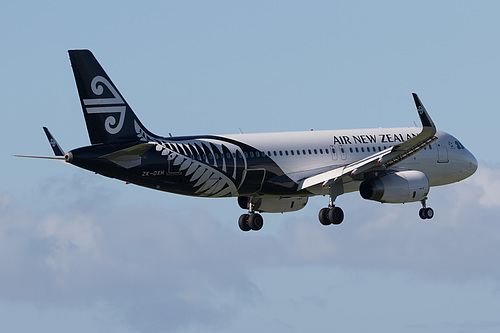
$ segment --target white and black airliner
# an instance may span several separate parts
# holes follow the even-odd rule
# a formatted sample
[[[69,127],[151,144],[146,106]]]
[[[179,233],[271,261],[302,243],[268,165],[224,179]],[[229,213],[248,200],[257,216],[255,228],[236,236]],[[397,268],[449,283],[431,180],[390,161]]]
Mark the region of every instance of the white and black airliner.
[[[96,59],[89,50],[70,50],[69,55],[90,139],[91,145],[64,152],[46,128],[44,129],[56,155],[47,158],[61,159],[68,163],[106,176],[153,189],[191,196],[210,197],[237,197],[239,206],[248,211],[239,217],[239,226],[243,231],[260,230],[264,223],[259,211],[270,213],[296,211],[304,208],[311,196],[328,195],[327,206],[319,211],[319,220],[323,225],[340,224],[344,218],[343,210],[335,204],[338,195],[359,190],[361,198],[387,203],[422,202],[419,216],[423,219],[431,219],[435,212],[425,204],[431,187],[454,183],[471,176],[477,169],[477,160],[455,137],[437,129],[417,95],[413,94],[422,127],[311,131],[249,134],[164,137],[153,134],[140,121]]]

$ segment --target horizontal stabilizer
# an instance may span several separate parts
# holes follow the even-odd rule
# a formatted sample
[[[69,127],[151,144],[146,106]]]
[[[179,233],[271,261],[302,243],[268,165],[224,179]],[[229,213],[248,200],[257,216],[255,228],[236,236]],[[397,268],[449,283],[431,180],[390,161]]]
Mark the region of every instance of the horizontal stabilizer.
[[[154,146],[153,144],[143,143],[108,154],[101,156],[100,158],[106,159],[120,166],[128,169],[129,168],[135,167],[141,164],[141,156]]]

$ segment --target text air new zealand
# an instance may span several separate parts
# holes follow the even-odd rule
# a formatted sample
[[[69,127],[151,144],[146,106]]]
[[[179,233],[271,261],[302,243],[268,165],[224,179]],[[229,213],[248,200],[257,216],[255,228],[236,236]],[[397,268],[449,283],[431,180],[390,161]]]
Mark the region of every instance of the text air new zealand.
[[[68,163],[110,177],[158,190],[193,196],[210,197],[237,197],[239,206],[249,212],[239,217],[239,227],[244,231],[262,229],[263,219],[259,212],[275,213],[301,210],[307,203],[310,196],[329,195],[327,206],[319,211],[319,220],[323,225],[340,224],[344,218],[343,210],[335,205],[336,198],[344,193],[359,191],[362,198],[387,203],[422,202],[419,214],[422,219],[431,219],[435,212],[425,205],[430,187],[453,183],[471,176],[477,170],[477,160],[454,136],[437,129],[417,95],[413,94],[422,127],[314,131],[250,134],[162,137],[152,133],[143,125],[90,51],[86,50],[70,50],[69,54],[90,139],[92,145],[64,152],[48,130],[44,128],[56,156],[29,156],[36,157],[62,159]]]

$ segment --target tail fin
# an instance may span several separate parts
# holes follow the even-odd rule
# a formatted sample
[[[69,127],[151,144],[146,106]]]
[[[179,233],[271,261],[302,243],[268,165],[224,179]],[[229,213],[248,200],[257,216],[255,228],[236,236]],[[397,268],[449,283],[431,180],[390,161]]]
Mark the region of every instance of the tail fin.
[[[147,130],[141,123],[130,107],[94,56],[89,50],[68,50],[81,103],[85,118],[91,144],[113,143],[127,141],[147,141],[158,137]]]

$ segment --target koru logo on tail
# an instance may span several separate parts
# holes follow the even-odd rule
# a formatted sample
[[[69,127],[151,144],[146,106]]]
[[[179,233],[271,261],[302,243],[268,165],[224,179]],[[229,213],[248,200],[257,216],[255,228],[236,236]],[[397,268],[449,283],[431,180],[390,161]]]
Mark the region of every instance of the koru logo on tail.
[[[124,101],[108,80],[101,76],[95,76],[91,82],[91,86],[92,92],[97,96],[104,94],[104,89],[103,85],[110,91],[113,96],[112,98],[99,98],[83,99],[83,103],[86,107],[87,114],[111,114],[105,120],[104,125],[107,132],[111,134],[115,134],[119,133],[123,126],[126,112],[126,106]],[[116,117],[118,117],[118,122],[116,118]]]

